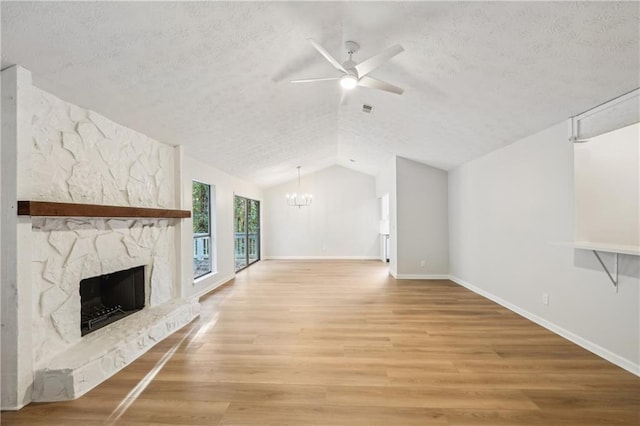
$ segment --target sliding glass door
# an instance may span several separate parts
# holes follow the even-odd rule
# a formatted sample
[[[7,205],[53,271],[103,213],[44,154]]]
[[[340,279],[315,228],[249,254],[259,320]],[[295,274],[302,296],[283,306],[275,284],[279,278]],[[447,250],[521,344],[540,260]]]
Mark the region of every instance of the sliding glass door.
[[[253,200],[238,196],[234,196],[234,222],[235,244],[235,264],[236,272],[259,260],[260,258],[260,204],[258,200]]]

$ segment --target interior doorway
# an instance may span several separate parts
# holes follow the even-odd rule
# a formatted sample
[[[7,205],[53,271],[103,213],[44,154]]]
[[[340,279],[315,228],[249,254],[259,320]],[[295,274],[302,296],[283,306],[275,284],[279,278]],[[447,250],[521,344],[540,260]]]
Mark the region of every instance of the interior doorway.
[[[390,260],[390,215],[389,194],[387,193],[380,198],[380,223],[379,227],[380,239],[380,256],[381,260],[388,263]]]

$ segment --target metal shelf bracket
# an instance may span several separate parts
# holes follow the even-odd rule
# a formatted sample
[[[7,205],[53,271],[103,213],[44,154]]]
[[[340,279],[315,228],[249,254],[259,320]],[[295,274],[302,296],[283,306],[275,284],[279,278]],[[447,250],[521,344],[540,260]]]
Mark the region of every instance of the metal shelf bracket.
[[[611,281],[616,289],[616,294],[618,291],[618,253],[614,253],[614,261],[613,276],[612,274],[602,260],[600,256],[596,250],[592,250],[592,251],[598,260]]]

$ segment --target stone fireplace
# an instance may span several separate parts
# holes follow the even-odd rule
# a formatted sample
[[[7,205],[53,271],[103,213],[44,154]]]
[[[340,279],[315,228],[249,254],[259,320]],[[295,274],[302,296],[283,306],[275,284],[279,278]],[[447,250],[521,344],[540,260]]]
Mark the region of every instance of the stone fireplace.
[[[3,241],[15,249],[15,281],[8,280],[3,291],[2,408],[16,409],[32,401],[57,401],[77,398],[117,372],[164,338],[196,317],[200,308],[197,300],[183,300],[179,255],[174,248],[180,246],[181,220],[144,216],[111,217],[107,215],[81,214],[53,217],[46,215],[16,216],[14,203],[13,225],[7,226],[9,215],[3,217]],[[164,211],[180,207],[179,162],[176,158],[176,149],[115,123],[96,113],[66,102],[32,85],[29,72],[23,69],[2,71],[16,82],[11,92],[3,90],[3,113],[14,111],[18,117],[13,123],[16,161],[2,159],[13,166],[18,185],[12,196],[17,200],[144,208]],[[3,132],[3,156],[8,151]],[[3,204],[11,194],[3,192]],[[12,230],[14,237],[7,237],[6,230]]]

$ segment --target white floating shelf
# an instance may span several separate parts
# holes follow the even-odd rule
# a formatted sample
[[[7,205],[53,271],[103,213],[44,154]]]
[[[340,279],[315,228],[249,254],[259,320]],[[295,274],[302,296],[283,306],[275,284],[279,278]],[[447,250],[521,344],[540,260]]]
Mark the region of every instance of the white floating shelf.
[[[626,245],[620,245],[604,243],[584,242],[560,242],[552,244],[556,245],[578,249],[580,249],[611,253],[640,256],[640,246]]]
[[[636,256],[640,256],[640,247],[631,245],[620,245],[603,243],[583,242],[560,242],[551,244],[555,245],[577,249],[583,249],[592,251],[601,265],[616,289],[616,293],[618,289],[618,255],[621,254]],[[605,252],[615,254],[613,268],[612,272],[609,270],[597,252]]]

